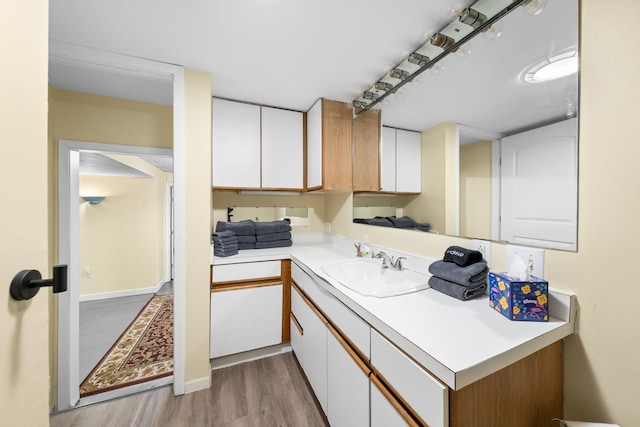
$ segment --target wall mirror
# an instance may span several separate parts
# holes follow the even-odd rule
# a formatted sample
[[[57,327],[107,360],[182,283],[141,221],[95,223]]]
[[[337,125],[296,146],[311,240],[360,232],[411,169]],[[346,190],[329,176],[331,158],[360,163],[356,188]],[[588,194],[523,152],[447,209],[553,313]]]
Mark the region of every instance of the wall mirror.
[[[422,193],[417,196],[375,197],[354,195],[354,219],[359,219],[368,212],[378,212],[377,207],[395,207],[397,214],[409,216],[417,222],[432,224],[430,232],[565,250],[577,250],[577,170],[579,85],[578,72],[544,81],[533,74],[544,65],[560,59],[577,62],[579,0],[549,0],[545,8],[536,16],[528,16],[516,9],[499,21],[496,30],[499,36],[480,34],[470,41],[467,51],[451,54],[444,61],[444,67],[437,75],[426,71],[419,85],[407,85],[406,96],[382,106],[382,125],[423,132]],[[425,140],[425,134],[433,130],[440,145],[434,150]],[[517,225],[511,228],[505,225],[507,216]],[[560,133],[550,139],[546,133],[559,129]],[[522,139],[534,145],[522,145]]]
[[[243,220],[249,220],[265,222],[284,219],[288,219],[292,227],[301,226],[308,226],[313,225],[314,209],[310,207],[270,207],[227,207],[227,218],[224,220],[229,220],[236,222]]]

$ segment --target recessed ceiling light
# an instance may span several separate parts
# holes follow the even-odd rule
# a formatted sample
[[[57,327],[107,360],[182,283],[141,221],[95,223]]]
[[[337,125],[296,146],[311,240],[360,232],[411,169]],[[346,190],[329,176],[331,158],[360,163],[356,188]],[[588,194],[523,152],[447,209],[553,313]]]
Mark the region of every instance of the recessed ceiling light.
[[[532,83],[548,81],[568,76],[578,72],[579,63],[578,58],[578,54],[575,50],[570,52],[561,54],[550,58],[546,58],[530,67],[523,73],[523,78],[525,82]]]

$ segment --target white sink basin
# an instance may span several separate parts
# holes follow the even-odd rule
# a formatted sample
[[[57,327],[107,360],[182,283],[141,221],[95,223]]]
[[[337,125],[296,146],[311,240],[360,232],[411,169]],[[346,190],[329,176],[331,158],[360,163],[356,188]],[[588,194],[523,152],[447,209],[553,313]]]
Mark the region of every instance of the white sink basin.
[[[414,292],[428,288],[428,276],[407,270],[399,271],[388,268],[382,268],[380,260],[360,258],[353,258],[324,264],[321,268],[324,272],[344,286],[362,295],[380,297],[385,297],[399,295]]]

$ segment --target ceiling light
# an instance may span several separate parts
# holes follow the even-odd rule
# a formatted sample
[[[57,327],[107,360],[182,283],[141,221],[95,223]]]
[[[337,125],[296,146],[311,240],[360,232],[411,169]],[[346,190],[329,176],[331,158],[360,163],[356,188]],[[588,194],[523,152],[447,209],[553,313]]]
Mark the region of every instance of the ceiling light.
[[[578,72],[579,63],[577,51],[571,51],[550,58],[546,58],[530,67],[525,71],[523,78],[525,82],[531,83],[542,82],[557,79],[571,75]]]
[[[468,8],[463,10],[459,17],[459,21],[476,29],[487,21],[487,16],[471,8]]]
[[[548,2],[548,0],[528,0],[527,2],[523,3],[522,8],[523,13],[530,16],[539,14],[544,8]]]
[[[390,73],[389,76],[397,79],[404,80],[409,77],[410,73],[408,71],[402,70],[398,68],[394,68]]]
[[[527,11],[534,10],[538,13],[548,0],[480,0],[473,2],[479,8],[463,7],[454,7],[454,16],[447,24],[433,32],[429,31],[426,40],[417,48],[413,47],[411,53],[402,57],[401,61],[393,66],[365,91],[357,95],[352,103],[354,110],[354,115],[357,116],[380,103],[388,103],[391,93],[400,98],[406,94],[405,84],[418,85],[424,78],[418,76],[428,69],[434,75],[444,70],[443,60],[447,55],[454,53],[463,57],[469,54],[470,50],[469,42],[475,35],[482,33],[486,39],[493,39],[500,35],[502,28],[501,19],[512,11],[521,6],[527,6]],[[433,49],[434,46],[441,49]]]
[[[427,56],[417,53],[414,52],[409,55],[407,59],[408,62],[417,65],[421,67],[427,64],[430,60]]]

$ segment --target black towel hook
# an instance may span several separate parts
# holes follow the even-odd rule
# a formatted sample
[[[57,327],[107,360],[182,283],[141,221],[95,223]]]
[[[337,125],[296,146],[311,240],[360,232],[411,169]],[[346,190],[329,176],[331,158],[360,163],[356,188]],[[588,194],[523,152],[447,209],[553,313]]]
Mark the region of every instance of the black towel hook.
[[[38,270],[22,270],[15,276],[11,282],[10,289],[10,294],[14,300],[27,300],[36,295],[41,287],[52,286],[54,294],[67,291],[67,265],[57,265],[53,267],[53,279],[43,279]]]

